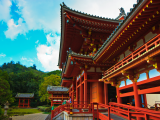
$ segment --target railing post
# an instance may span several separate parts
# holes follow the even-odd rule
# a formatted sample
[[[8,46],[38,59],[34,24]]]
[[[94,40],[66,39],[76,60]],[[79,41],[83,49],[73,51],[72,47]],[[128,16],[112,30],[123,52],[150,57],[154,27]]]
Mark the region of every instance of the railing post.
[[[131,120],[131,116],[129,108],[128,109],[128,120]]]
[[[145,114],[145,120],[149,120],[149,118],[147,114]]]
[[[110,106],[108,106],[108,119],[110,120]]]
[[[92,103],[92,107],[93,119],[94,120],[94,103]]]
[[[145,45],[146,53],[148,50],[147,44],[146,43]]]
[[[99,120],[99,116],[98,109],[98,102],[97,104],[97,120]]]

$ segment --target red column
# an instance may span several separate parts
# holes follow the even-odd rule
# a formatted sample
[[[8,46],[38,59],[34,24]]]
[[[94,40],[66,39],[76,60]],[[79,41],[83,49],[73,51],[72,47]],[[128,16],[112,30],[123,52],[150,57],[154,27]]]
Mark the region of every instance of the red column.
[[[72,104],[74,104],[74,78],[73,76],[72,85]],[[74,106],[73,105],[73,107],[74,107]]]
[[[116,86],[117,96],[117,103],[122,103],[121,96],[120,98],[120,93],[119,86]]]
[[[105,105],[108,105],[108,83],[107,85],[104,81],[104,97]]]
[[[138,94],[138,89],[137,82],[135,81],[133,81],[133,85],[134,95],[135,103],[135,107],[141,107],[141,101]],[[138,117],[137,116],[137,120],[142,120],[142,118]]]
[[[29,106],[29,98],[28,100],[28,108]]]
[[[146,94],[143,94],[143,98],[145,106],[147,106],[147,99]]]
[[[51,108],[53,105],[53,99],[51,99]],[[52,96],[53,98],[53,93]]]
[[[77,105],[79,100],[78,95],[78,91],[79,93],[78,88],[78,84],[76,79],[76,99],[77,103],[76,101]],[[75,106],[78,107],[78,106],[79,105]]]
[[[23,106],[24,108],[25,99],[23,99]]]
[[[134,95],[135,103],[136,108],[137,107],[141,107],[140,100],[138,93],[138,89],[137,82],[134,81],[133,84]]]
[[[84,107],[87,108],[87,73],[85,69],[84,74],[84,105],[85,103]]]
[[[18,107],[20,107],[20,99],[19,97],[19,102]]]
[[[83,104],[83,91],[82,78],[80,78],[80,100],[79,104]],[[81,109],[83,106],[84,105],[80,105]]]

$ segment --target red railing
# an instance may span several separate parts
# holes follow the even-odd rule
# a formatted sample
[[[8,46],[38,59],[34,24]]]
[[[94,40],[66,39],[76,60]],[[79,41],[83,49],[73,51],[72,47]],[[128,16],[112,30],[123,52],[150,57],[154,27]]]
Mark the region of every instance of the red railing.
[[[160,44],[160,34],[158,34],[158,35],[146,43],[142,46],[140,47],[132,53],[130,54],[119,62],[117,63],[113,66],[107,70],[105,71],[103,75],[105,76],[113,72],[126,64],[135,59],[139,57],[148,51],[151,50],[151,49],[159,44]]]
[[[92,107],[96,105],[97,109],[95,112],[95,110],[91,112],[93,112],[93,120],[94,120],[94,118],[100,119],[102,120],[114,120],[112,119],[111,119],[110,114],[111,113],[115,114],[129,120],[133,120],[131,119],[135,120],[132,118],[138,117],[145,118],[145,120],[153,119],[154,120],[160,120],[160,113],[159,111],[155,111],[142,108],[140,108],[132,106],[121,104],[116,103],[112,102],[110,102],[109,105],[105,105],[100,103],[93,103],[93,106]],[[98,108],[100,107],[103,108],[107,108],[108,114],[108,116],[101,113],[100,112]]]
[[[68,104],[58,106],[58,107],[53,110],[51,116],[51,120],[56,116],[63,111],[67,112],[69,114],[74,114],[78,113],[78,114],[82,113],[89,114],[87,113],[91,114],[92,112],[93,116],[93,120],[96,118],[102,120],[115,120],[111,118],[111,113],[112,113],[119,116],[129,120],[133,120],[137,117],[141,118],[145,118],[145,120],[153,119],[154,120],[160,120],[160,111],[149,110],[147,109],[131,106],[123,104],[122,104],[111,102],[107,105],[99,103],[94,102],[94,103],[89,104],[88,103],[87,108],[80,107],[80,106],[84,106],[84,104],[72,104],[66,103]],[[73,109],[77,110],[79,111],[73,111]],[[84,109],[88,111],[84,111],[81,109]],[[102,112],[105,112],[105,114],[100,113]],[[72,107],[75,106],[74,108]]]
[[[76,113],[81,114],[79,113],[91,114],[92,112],[92,104],[89,104],[88,103],[86,108],[84,108],[84,104],[85,105],[87,104],[85,104],[84,103],[84,100],[82,104],[77,104],[67,103],[69,102],[65,103],[67,104],[61,105],[57,107],[53,110],[51,111],[51,120],[52,120],[52,118],[53,118],[59,114],[63,111],[67,112],[69,114],[78,114]]]

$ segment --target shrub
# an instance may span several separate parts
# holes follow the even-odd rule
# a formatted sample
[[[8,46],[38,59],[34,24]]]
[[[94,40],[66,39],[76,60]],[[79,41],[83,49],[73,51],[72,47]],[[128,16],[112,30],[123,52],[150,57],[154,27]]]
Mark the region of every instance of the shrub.
[[[45,112],[51,112],[51,106],[46,108],[45,107]]]

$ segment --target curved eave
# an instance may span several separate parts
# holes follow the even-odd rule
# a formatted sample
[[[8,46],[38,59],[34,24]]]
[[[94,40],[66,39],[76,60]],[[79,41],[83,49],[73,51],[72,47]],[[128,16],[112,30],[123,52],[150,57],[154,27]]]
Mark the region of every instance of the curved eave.
[[[60,8],[64,9],[64,10],[79,16],[82,17],[84,17],[88,19],[101,20],[99,21],[110,22],[119,23],[120,21],[116,19],[107,18],[103,17],[101,17],[94,15],[94,16],[89,14],[80,12],[75,10],[73,10],[66,6],[63,6]]]
[[[120,24],[119,28],[114,30],[113,33],[111,35],[102,46],[95,55],[93,59],[94,61],[98,61],[96,60],[101,56],[99,55],[103,55],[104,52],[110,45],[115,39],[123,30],[127,25],[128,27],[128,25],[133,19],[137,14],[144,6],[147,2],[150,2],[146,0],[142,1],[144,2],[139,3],[137,7],[135,8],[134,9],[130,14],[131,15],[127,16],[127,18],[122,22],[124,23]]]
[[[69,88],[70,87],[72,83],[72,79],[62,79],[61,86]]]
[[[80,17],[82,17],[86,19],[86,20],[88,19],[92,20],[96,20],[96,21],[98,20],[100,22],[105,22],[116,23],[116,24],[120,22],[119,20],[113,19],[104,18],[96,16],[92,16],[88,14],[84,14],[80,12],[74,11],[70,9],[66,6],[61,6],[61,37],[60,44],[59,53],[59,57],[58,64],[59,68],[62,68],[62,60],[63,62],[62,58],[63,46],[64,48],[63,44],[64,46],[64,40],[65,32],[64,34],[65,30],[65,15],[62,13],[66,12],[66,11],[76,15]]]

